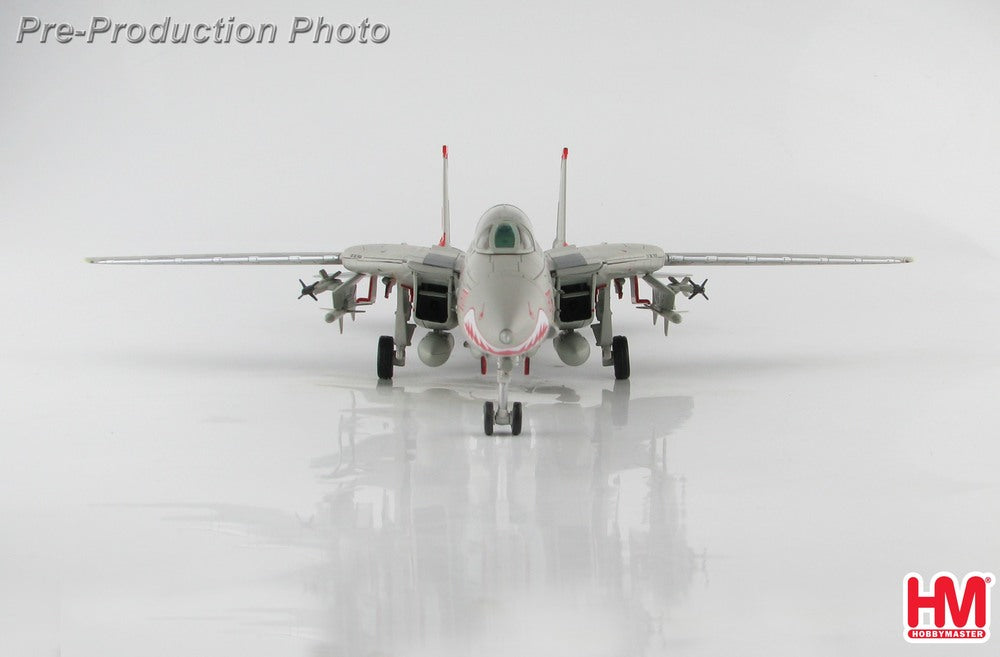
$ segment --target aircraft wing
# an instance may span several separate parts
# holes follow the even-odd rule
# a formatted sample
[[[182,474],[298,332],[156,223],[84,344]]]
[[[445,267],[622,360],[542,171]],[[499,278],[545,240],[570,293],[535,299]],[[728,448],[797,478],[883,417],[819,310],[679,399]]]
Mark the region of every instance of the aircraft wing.
[[[597,245],[556,247],[548,251],[552,272],[562,275],[594,273],[603,283],[610,279],[652,274],[666,266],[755,266],[778,265],[839,265],[898,264],[911,262],[913,258],[902,256],[864,256],[842,255],[741,253],[669,253],[654,245],[627,243],[606,243]]]
[[[451,246],[422,247],[403,244],[366,244],[349,247],[340,252],[247,253],[95,257],[86,258],[87,262],[96,264],[135,265],[337,265],[351,273],[343,278],[341,270],[329,275],[325,269],[319,271],[318,281],[308,284],[300,279],[300,298],[306,296],[318,299],[317,295],[327,292],[332,293],[332,304],[325,317],[327,322],[337,321],[343,331],[343,319],[347,314],[353,318],[360,308],[375,302],[378,277],[385,279],[387,297],[393,283],[415,290],[417,280],[442,285],[452,285],[454,277],[464,264],[464,252]],[[367,295],[358,297],[358,288],[364,278],[369,278]],[[398,339],[409,340],[409,333]]]
[[[583,246],[561,246],[550,249],[546,252],[549,258],[551,272],[563,278],[596,275],[603,283],[610,279],[644,275],[656,271],[665,265],[666,255],[662,249],[653,245],[620,243],[606,244]]]
[[[652,311],[654,324],[658,317],[663,317],[665,334],[670,323],[679,323],[683,318],[675,309],[675,299],[678,293],[691,298],[697,295],[705,296],[705,281],[699,284],[686,274],[659,272],[662,268],[674,265],[686,267],[705,266],[829,265],[901,264],[911,262],[913,258],[897,256],[864,256],[796,254],[730,253],[669,253],[654,245],[622,243],[606,244],[584,246],[558,246],[547,251],[551,272],[560,291],[567,290],[577,295],[581,285],[593,285],[595,290],[612,283],[620,299],[626,280],[631,279],[630,287],[632,302],[645,309]],[[643,298],[639,291],[639,278],[651,287],[649,298]]]
[[[403,244],[367,244],[347,248],[341,254],[341,263],[347,269],[357,273],[389,277],[406,282],[416,273],[449,278],[461,269],[464,261],[464,253],[459,249],[449,246],[436,246],[426,247]]]
[[[912,258],[904,256],[863,256],[841,255],[793,254],[724,253],[667,253],[665,265],[707,266],[781,265],[844,265],[867,264],[899,264],[912,262]]]
[[[349,271],[359,274],[383,276],[398,279],[409,280],[415,268],[451,273],[461,266],[463,252],[456,248],[436,246],[428,247],[400,244],[366,244],[350,247],[342,251],[270,253],[238,253],[93,257],[86,258],[87,262],[98,264],[127,265],[340,265]]]
[[[88,263],[99,264],[136,265],[167,265],[188,264],[211,265],[309,265],[341,264],[340,253],[334,252],[311,252],[307,253],[240,253],[218,254],[175,255],[89,257],[85,259]]]

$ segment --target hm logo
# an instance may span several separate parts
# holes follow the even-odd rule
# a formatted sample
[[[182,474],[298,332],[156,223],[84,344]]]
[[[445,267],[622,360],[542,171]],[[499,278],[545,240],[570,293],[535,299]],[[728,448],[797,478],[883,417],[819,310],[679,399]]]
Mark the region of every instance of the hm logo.
[[[954,574],[945,572],[935,574],[926,588],[920,574],[911,573],[905,577],[906,625],[905,639],[910,643],[984,643],[989,639],[990,595],[995,579],[992,573],[970,572],[960,582]]]

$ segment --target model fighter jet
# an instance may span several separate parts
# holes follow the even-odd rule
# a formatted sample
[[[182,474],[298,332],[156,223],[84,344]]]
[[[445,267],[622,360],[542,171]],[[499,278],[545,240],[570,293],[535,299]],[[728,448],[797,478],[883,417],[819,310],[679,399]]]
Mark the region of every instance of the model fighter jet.
[[[653,323],[662,316],[665,335],[670,324],[680,324],[682,317],[675,308],[677,295],[706,297],[707,278],[698,284],[689,274],[660,273],[663,267],[717,265],[822,265],[891,264],[911,262],[909,257],[727,253],[676,253],[648,244],[618,243],[578,246],[568,243],[566,233],[566,170],[568,149],[563,148],[555,238],[551,249],[545,249],[537,242],[527,216],[513,205],[501,204],[488,209],[480,219],[467,252],[452,246],[448,189],[448,150],[443,146],[443,177],[442,234],[437,245],[368,244],[349,247],[339,252],[226,254],[87,258],[89,262],[103,264],[325,265],[344,268],[332,274],[321,268],[317,282],[301,283],[300,298],[330,292],[333,302],[324,319],[343,325],[344,318],[375,302],[379,278],[383,282],[385,299],[396,289],[395,333],[378,338],[376,371],[379,379],[392,379],[394,367],[403,366],[417,325],[429,330],[417,347],[419,358],[428,366],[437,367],[447,361],[456,343],[451,331],[461,327],[464,345],[478,361],[483,376],[492,362],[496,369],[498,402],[484,402],[484,433],[492,436],[495,425],[509,425],[512,435],[520,435],[523,415],[522,403],[508,401],[508,386],[513,372],[519,368],[529,375],[531,358],[549,337],[562,362],[577,367],[588,359],[591,347],[581,331],[590,326],[604,366],[612,366],[616,380],[630,376],[628,341],[612,330],[611,294],[621,299],[628,284],[632,303],[652,313]],[[640,295],[640,279],[651,288],[647,299]],[[358,286],[368,291],[359,298]]]

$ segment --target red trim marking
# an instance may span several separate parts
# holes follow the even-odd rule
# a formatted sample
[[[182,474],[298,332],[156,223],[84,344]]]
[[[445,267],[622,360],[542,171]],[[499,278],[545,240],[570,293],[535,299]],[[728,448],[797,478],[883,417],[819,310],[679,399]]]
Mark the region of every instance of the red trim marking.
[[[357,303],[372,303],[374,299],[375,293],[377,286],[377,276],[375,275],[370,276],[370,281],[368,295],[362,298],[356,298],[355,301]]]
[[[474,309],[470,309],[463,318],[463,327],[470,341],[477,346],[480,350],[496,356],[517,356],[528,352],[540,343],[547,337],[550,326],[548,318],[544,312],[539,310],[534,332],[519,345],[509,348],[501,349],[492,345],[480,334],[476,325]]]
[[[598,298],[599,290],[607,288],[607,284],[601,284],[597,286],[596,286],[594,294],[594,302],[596,305]]]
[[[481,374],[486,376],[487,370],[487,360],[485,356],[481,356],[480,363]]]
[[[414,294],[412,286],[404,285],[400,284],[404,289],[408,290],[409,294],[410,302],[412,303],[414,299]]]
[[[443,247],[447,245],[446,234],[447,233],[442,233],[442,235],[439,241],[438,246],[439,246]]]
[[[565,148],[564,146],[562,153],[562,159],[565,160],[568,158],[568,148]]]
[[[631,276],[631,288],[632,304],[649,304],[651,300],[639,298],[638,276]]]
[[[525,357],[524,362],[524,373],[526,376],[530,374],[530,357]]]
[[[614,279],[613,281],[616,294],[618,299],[623,299],[623,287],[624,279]]]
[[[396,283],[395,279],[390,278],[385,286],[384,298],[388,299],[392,290]]]
[[[444,159],[448,159],[448,154],[447,145],[443,145],[442,148],[442,154]]]

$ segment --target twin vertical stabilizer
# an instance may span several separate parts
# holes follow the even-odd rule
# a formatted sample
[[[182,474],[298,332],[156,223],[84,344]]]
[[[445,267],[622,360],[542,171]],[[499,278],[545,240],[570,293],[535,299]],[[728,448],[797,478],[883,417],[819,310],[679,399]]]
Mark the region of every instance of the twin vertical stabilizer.
[[[559,195],[557,214],[556,236],[553,245],[553,249],[567,245],[566,238],[566,182],[567,168],[568,148],[563,148],[561,165]]]
[[[562,153],[558,204],[557,211],[557,217],[556,236],[553,243],[553,248],[567,246],[566,235],[566,187],[568,148],[563,147]],[[450,245],[450,214],[448,180],[448,154],[447,145],[442,145],[442,195],[441,226],[442,233],[438,245],[443,247]]]
[[[448,156],[447,145],[442,145],[443,167],[443,196],[441,216],[442,230],[442,234],[438,244],[440,246],[450,246],[450,214],[448,184]]]

